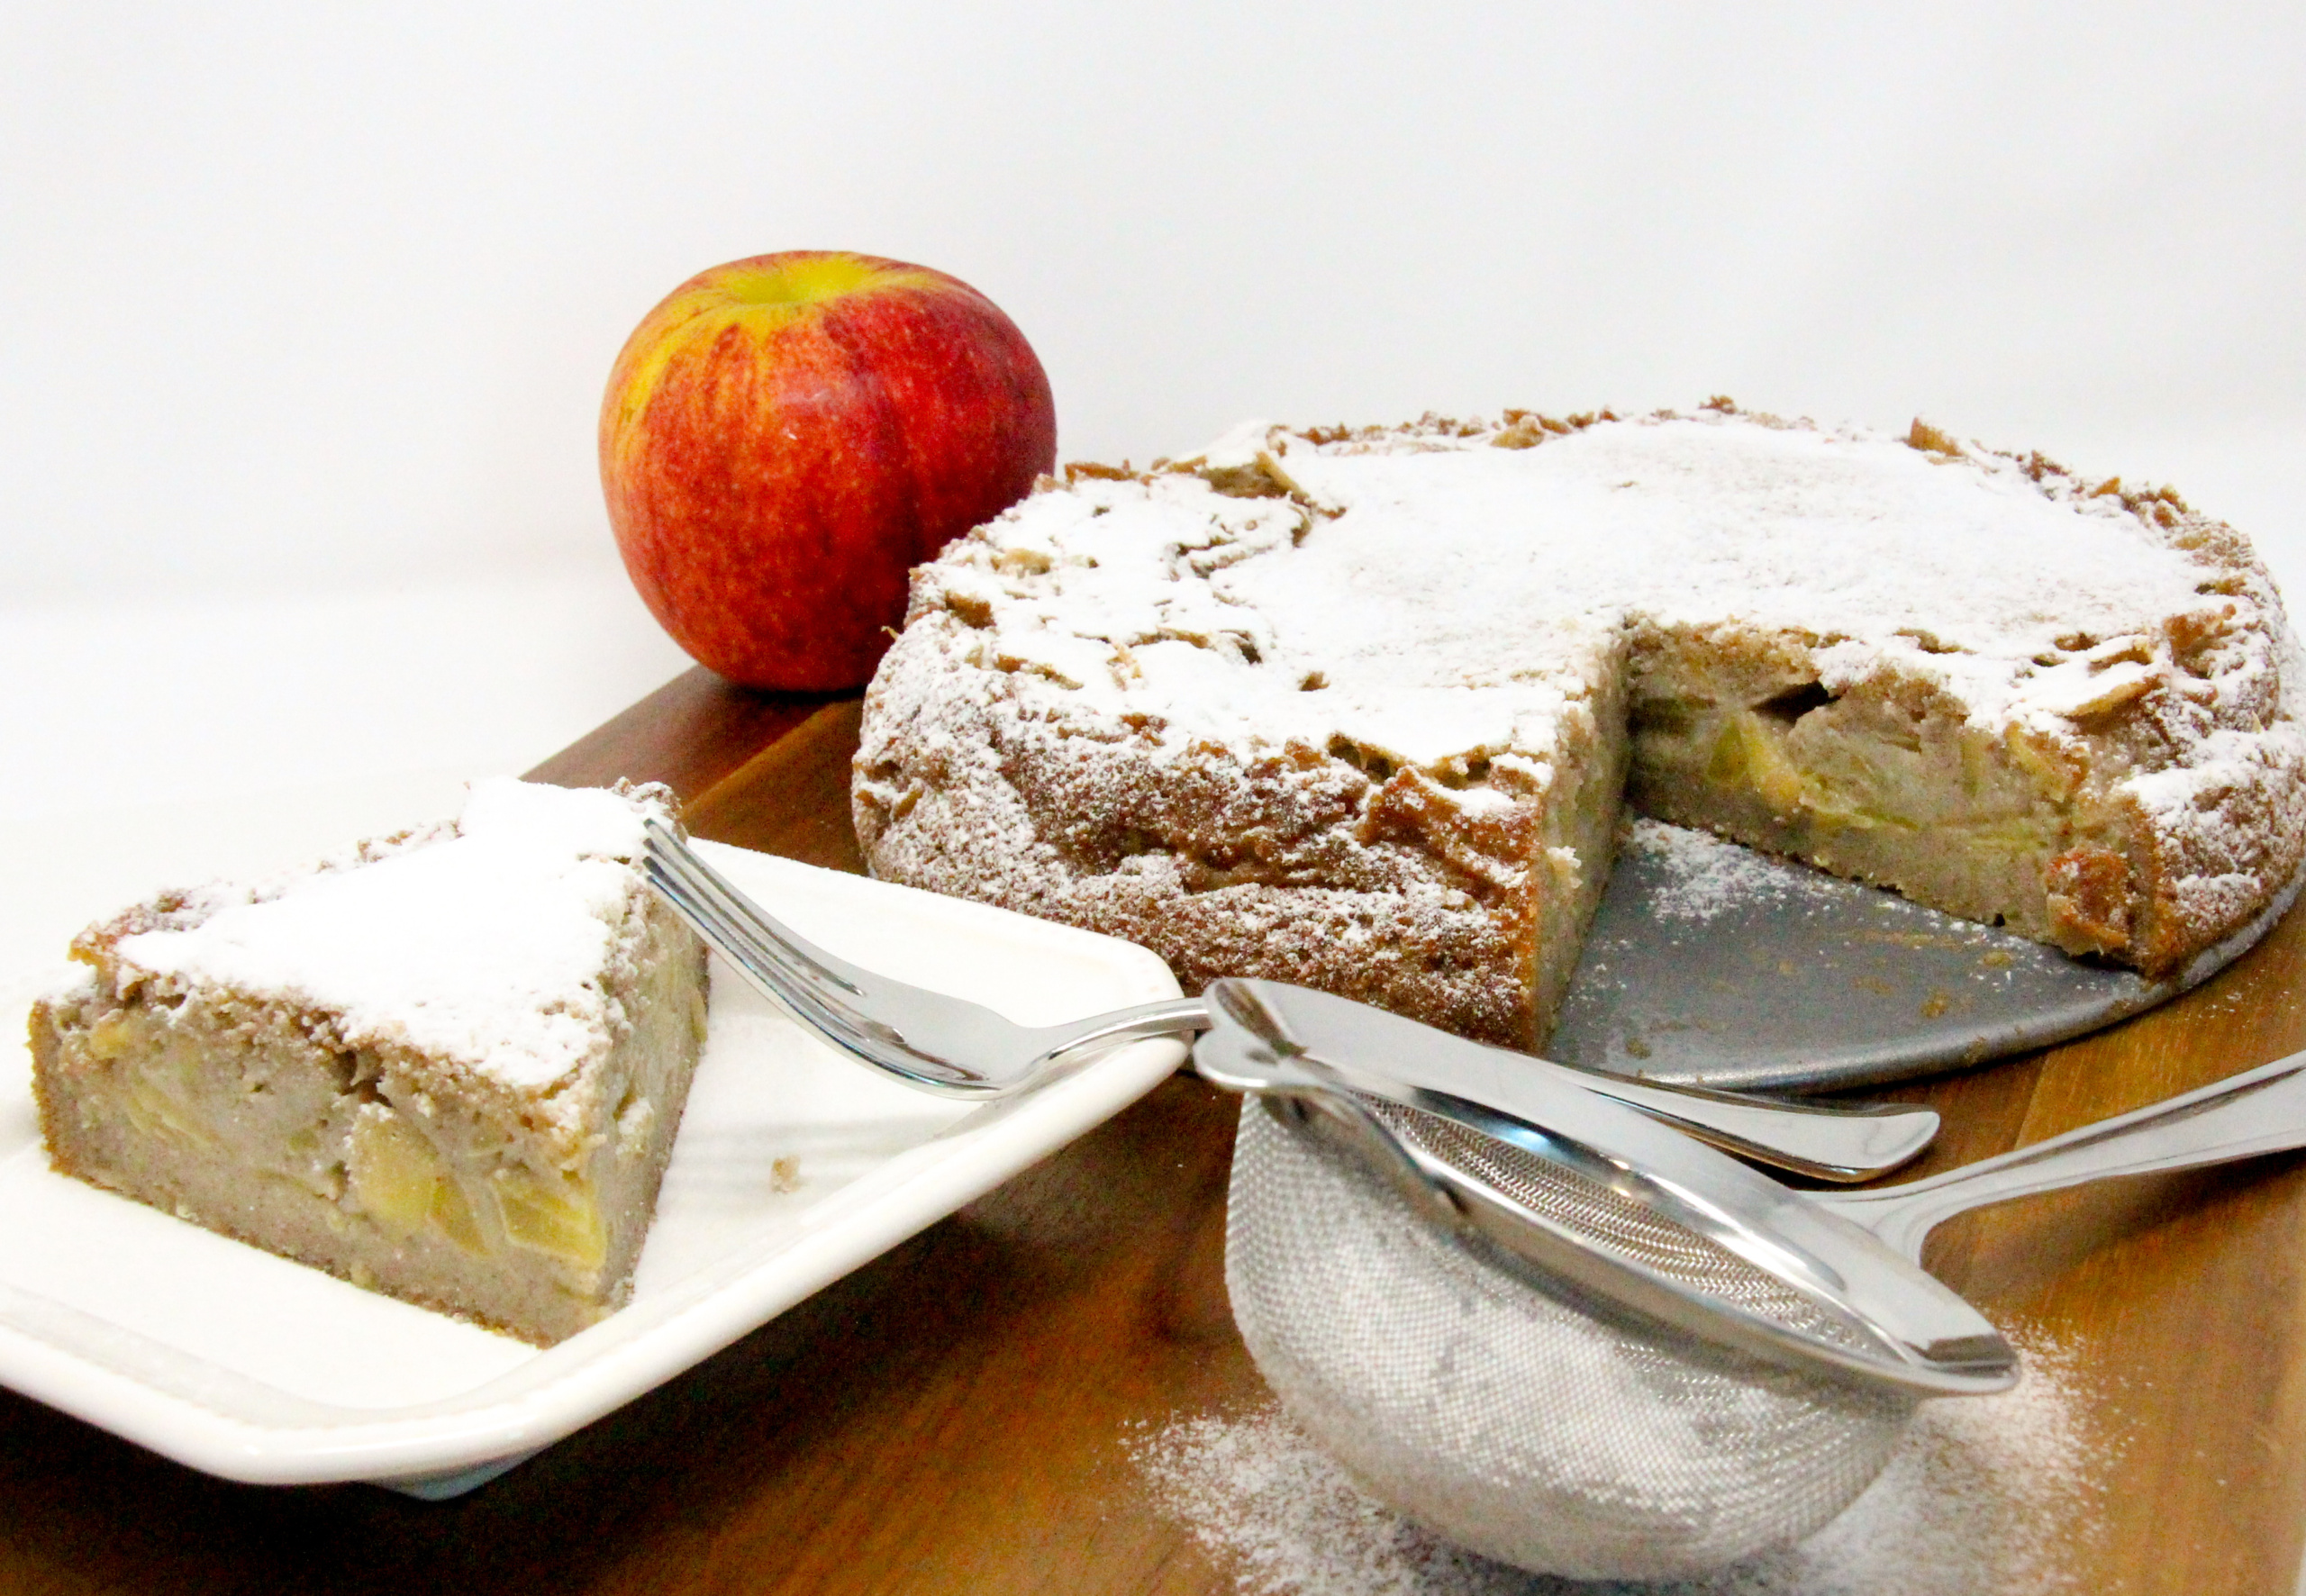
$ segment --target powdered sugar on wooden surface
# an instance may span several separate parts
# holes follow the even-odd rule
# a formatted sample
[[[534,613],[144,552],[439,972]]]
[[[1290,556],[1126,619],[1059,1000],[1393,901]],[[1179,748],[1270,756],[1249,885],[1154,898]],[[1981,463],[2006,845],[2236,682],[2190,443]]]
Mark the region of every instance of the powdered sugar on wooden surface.
[[[2101,1514],[2108,1470],[2120,1440],[2093,1432],[2074,1354],[2038,1338],[2028,1338],[2026,1378],[2002,1396],[1927,1401],[1884,1474],[1846,1512],[1805,1543],[1703,1576],[1651,1584],[1577,1582],[1504,1567],[1439,1541],[1369,1497],[1272,1406],[1244,1416],[1184,1419],[1139,1438],[1131,1454],[1164,1514],[1185,1526],[1245,1596],[1993,1596],[2081,1591],[2074,1555]]]

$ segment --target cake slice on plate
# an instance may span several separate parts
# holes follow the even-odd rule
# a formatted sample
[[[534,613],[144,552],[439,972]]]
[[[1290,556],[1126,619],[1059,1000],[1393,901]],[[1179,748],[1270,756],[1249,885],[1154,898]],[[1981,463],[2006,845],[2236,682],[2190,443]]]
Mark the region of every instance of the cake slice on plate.
[[[671,818],[666,788],[573,791],[504,780],[476,784],[460,820],[359,845],[316,866],[254,885],[219,884],[159,896],[86,930],[72,947],[86,975],[35,1004],[31,1023],[38,1104],[47,1147],[58,1169],[362,1285],[548,1345],[594,1323],[625,1301],[705,1032],[704,949],[640,876],[644,818]]]

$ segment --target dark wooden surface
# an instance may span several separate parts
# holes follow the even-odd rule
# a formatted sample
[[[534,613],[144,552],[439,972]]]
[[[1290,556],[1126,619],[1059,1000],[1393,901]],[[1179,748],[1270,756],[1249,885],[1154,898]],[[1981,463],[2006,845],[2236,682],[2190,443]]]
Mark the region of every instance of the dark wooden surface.
[[[1262,1390],[1230,1325],[1221,1280],[1223,1199],[1232,1107],[1182,1076],[1100,1129],[689,1373],[468,1498],[426,1505],[363,1486],[271,1491],[210,1480],[17,1397],[0,1392],[0,1591],[365,1591],[1193,1592],[1232,1590],[1234,1581],[1149,1500],[1123,1449],[1135,1427],[1257,1402]],[[2093,1468],[2104,1489],[2085,1518],[2051,1530],[2053,1555],[2089,1591],[2292,1596],[2306,1528],[2306,1164],[2292,1158],[2038,1199],[1966,1217],[1940,1233],[1932,1265],[1998,1320],[2074,1352],[2090,1430],[2113,1442]],[[1923,1171],[1950,1166],[2306,1047],[2306,919],[2297,916],[2207,989],[2110,1033],[1901,1092],[1943,1110],[1947,1129]],[[562,783],[657,778],[680,791],[700,834],[856,869],[845,805],[854,702],[741,694],[694,671],[539,769]]]

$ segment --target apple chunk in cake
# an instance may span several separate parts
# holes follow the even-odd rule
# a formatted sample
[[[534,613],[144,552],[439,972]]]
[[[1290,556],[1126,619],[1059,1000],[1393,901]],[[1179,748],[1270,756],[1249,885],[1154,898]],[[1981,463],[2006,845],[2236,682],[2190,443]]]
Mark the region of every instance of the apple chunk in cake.
[[[35,1086],[47,1147],[58,1169],[358,1283],[549,1345],[595,1321],[625,1301],[705,1029],[704,950],[636,870],[646,815],[670,816],[665,789],[574,791],[497,780],[476,784],[459,821],[377,841],[256,887],[221,884],[153,899],[83,933],[72,947],[86,975],[32,1011]]]
[[[1300,980],[1523,1048],[1541,1046],[1608,867],[1621,784],[1630,806],[1900,890],[1920,902],[2161,975],[2249,921],[2296,873],[2306,841],[2306,766],[2298,648],[2268,576],[2241,537],[2176,499],[1951,440],[1920,422],[1903,439],[1739,413],[1724,401],[1699,413],[1301,431],[1252,424],[1202,455],[1142,473],[1076,467],[916,572],[909,621],[869,689],[852,793],[857,828],[875,873],[1131,938],[1164,954],[1189,985],[1225,973]]]

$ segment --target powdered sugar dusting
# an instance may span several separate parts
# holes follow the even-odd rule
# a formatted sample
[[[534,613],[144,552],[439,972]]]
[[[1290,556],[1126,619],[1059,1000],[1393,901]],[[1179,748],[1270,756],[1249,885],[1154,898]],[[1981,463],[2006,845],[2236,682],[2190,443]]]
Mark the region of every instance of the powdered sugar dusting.
[[[1370,1498],[1272,1406],[1243,1417],[1182,1419],[1139,1439],[1131,1453],[1166,1515],[1187,1526],[1196,1542],[1226,1567],[1245,1596],[1988,1596],[2082,1590],[2072,1555],[2102,1508],[2107,1468],[2120,1442],[2091,1432],[2073,1353],[2031,1337],[2024,1381],[2005,1395],[1925,1402],[1885,1472],[1849,1509],[1806,1542],[1710,1574],[1657,1583],[1579,1582],[1510,1569],[1440,1541]]]
[[[1136,714],[1173,742],[1350,739],[1413,764],[1530,741],[1517,723],[1558,712],[1621,624],[1701,629],[1724,624],[1811,639],[1821,678],[1842,687],[1888,667],[1957,692],[1981,725],[2064,724],[2172,678],[2168,630],[2229,639],[2216,667],[2265,676],[2272,643],[2233,624],[2272,596],[2203,582],[2218,571],[2120,497],[1993,452],[1938,453],[1866,432],[1710,414],[1605,422],[1527,449],[1489,447],[1499,435],[1468,428],[1322,442],[1277,428],[1238,428],[1194,463],[1213,478],[1261,467],[1296,497],[1231,498],[1195,475],[1084,482],[1032,498],[941,558],[929,580],[983,627],[980,664],[1038,676],[1084,708]]]
[[[1609,645],[1608,630],[1565,608],[1543,631],[1523,627],[1511,660],[1469,660],[1464,648],[1438,649],[1430,620],[1405,633],[1398,618],[1363,626],[1369,606],[1386,604],[1376,574],[1358,564],[1305,558],[1332,540],[1311,535],[1314,521],[1303,506],[1281,498],[1231,499],[1193,476],[1167,476],[1148,482],[1085,480],[1070,493],[1034,496],[929,569],[947,605],[980,623],[963,644],[971,663],[1003,674],[1040,715],[1134,718],[1156,739],[1182,752],[1198,740],[1242,745],[1346,737],[1398,760],[1433,761],[1466,749],[1546,745],[1548,724]],[[1273,603],[1257,574],[1277,566],[1293,598]]]
[[[2062,637],[2152,632],[2166,614],[2215,609],[2195,592],[2200,567],[2112,500],[2053,497],[2007,458],[1947,458],[1886,438],[1810,427],[1772,427],[1714,416],[1596,426],[1529,450],[1491,449],[1476,440],[1418,452],[1348,452],[1287,445],[1280,464],[1308,494],[1342,512],[1308,538],[1296,571],[1268,584],[1273,562],[1245,565],[1228,579],[1288,634],[1330,631],[1329,647],[1385,656],[1426,643],[1436,629],[1471,640],[1499,667],[1516,661],[1533,621],[1566,614],[1637,615],[1665,627],[1740,625],[1860,641],[1869,652],[1956,686],[1991,723],[2017,712],[2039,656],[2057,656]],[[1349,627],[1339,625],[1337,598],[1360,578]]]
[[[621,946],[635,934],[643,816],[662,804],[604,790],[576,791],[497,779],[475,784],[460,821],[254,887],[212,886],[190,897],[187,911],[168,915],[113,945],[124,975],[210,983],[326,1011],[352,1047],[393,1042],[455,1060],[521,1088],[558,1081],[609,1045],[613,1020],[604,981]]]
[[[1625,847],[1662,865],[1663,879],[1648,904],[1653,913],[1672,920],[1704,922],[1737,908],[1761,902],[1780,902],[1806,895],[1823,899],[1834,889],[1829,881],[1808,868],[1788,864],[1701,830],[1674,826],[1644,817],[1633,820],[1626,830]]]

